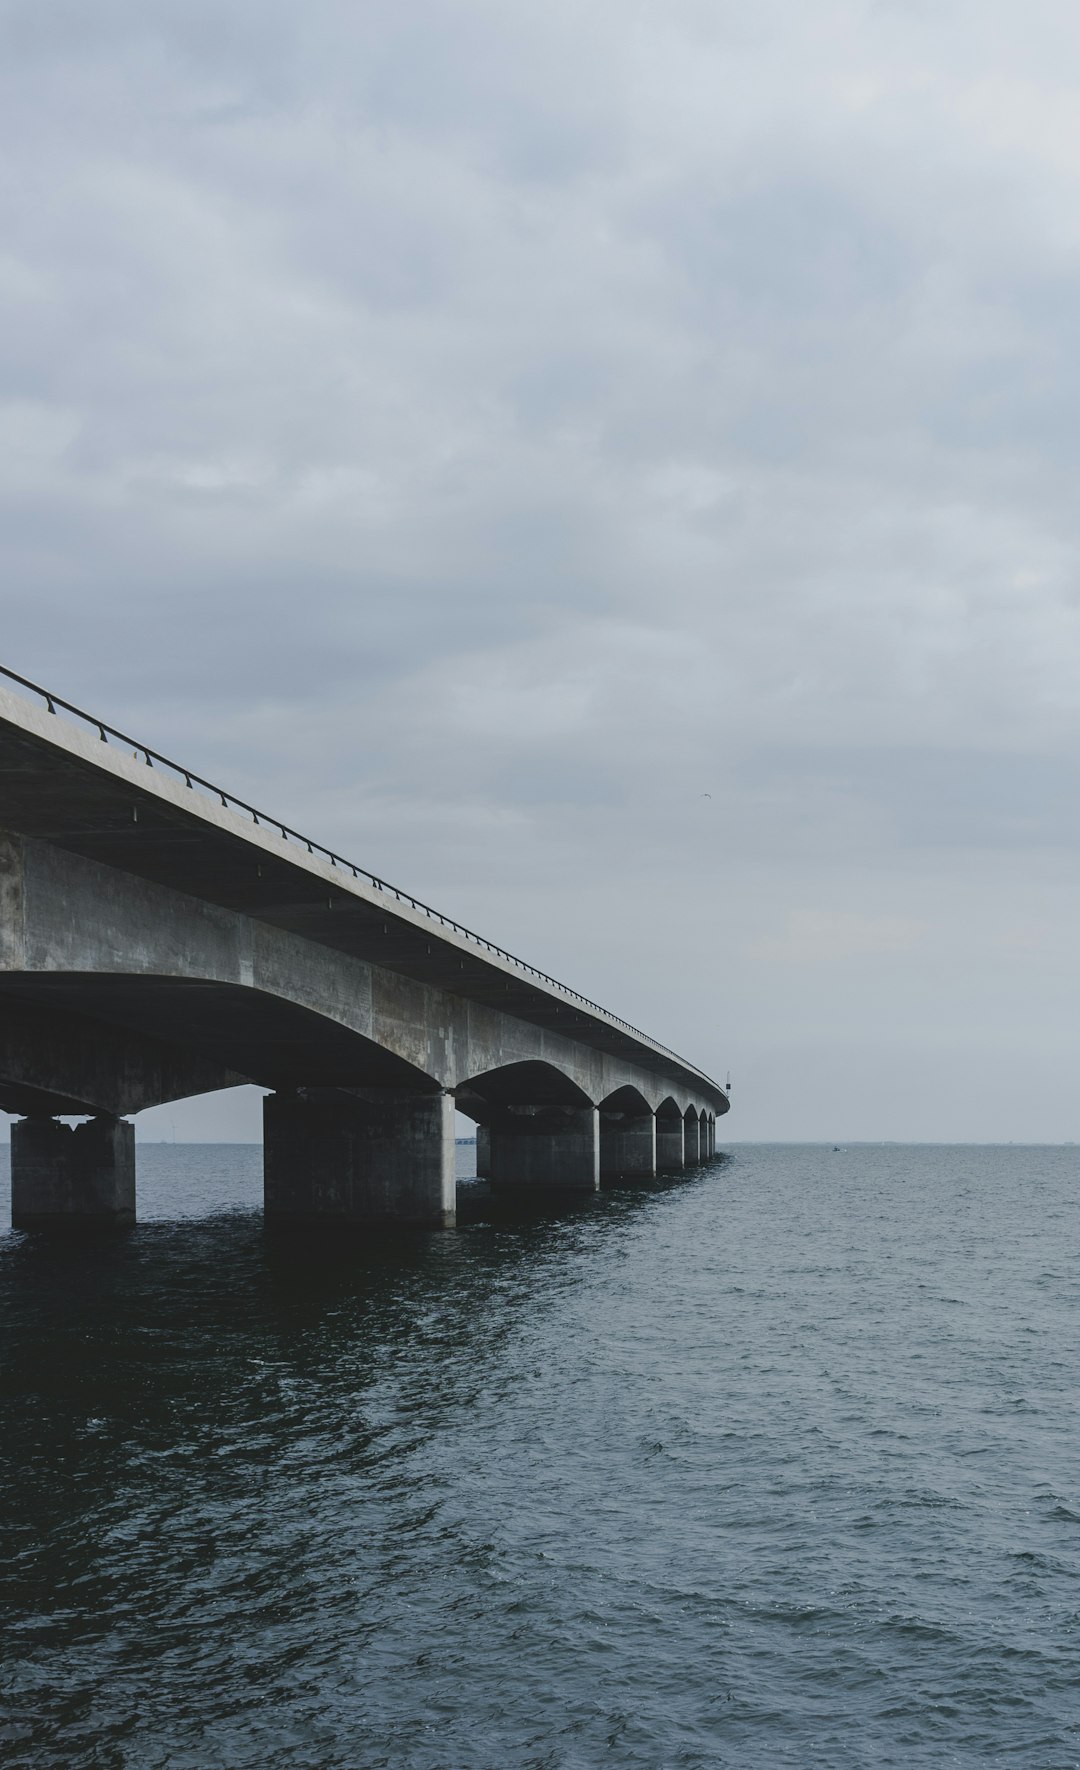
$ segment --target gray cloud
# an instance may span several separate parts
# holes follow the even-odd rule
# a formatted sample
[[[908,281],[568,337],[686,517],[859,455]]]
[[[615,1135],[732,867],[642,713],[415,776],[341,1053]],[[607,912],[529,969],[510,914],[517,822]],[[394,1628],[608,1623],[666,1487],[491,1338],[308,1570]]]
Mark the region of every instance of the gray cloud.
[[[0,522],[5,658],[457,911],[712,1067],[747,1071],[743,1134],[1079,1136],[1066,1056],[1076,1040],[1060,991],[1076,978],[1074,799],[1080,623],[1077,501],[1077,22],[1063,3],[820,4],[431,4],[69,3],[0,3]]]

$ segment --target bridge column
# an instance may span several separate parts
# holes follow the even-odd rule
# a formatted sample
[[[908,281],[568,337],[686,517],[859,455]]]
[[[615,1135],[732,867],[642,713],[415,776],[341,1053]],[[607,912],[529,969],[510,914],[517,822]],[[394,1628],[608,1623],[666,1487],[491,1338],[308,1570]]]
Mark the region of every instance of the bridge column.
[[[688,1117],[684,1122],[684,1165],[688,1166],[696,1164],[702,1159],[702,1151],[700,1135],[700,1120]]]
[[[476,1174],[478,1179],[486,1179],[490,1177],[491,1155],[490,1127],[478,1123],[476,1127]]]
[[[589,1193],[599,1190],[600,1166],[599,1139],[599,1114],[597,1108],[555,1105],[496,1107],[490,1126],[490,1182],[496,1187],[584,1192]]]
[[[656,1119],[656,1152],[658,1169],[663,1172],[677,1171],[683,1168],[685,1159],[684,1136],[684,1122],[681,1115],[666,1116],[658,1115]]]
[[[654,1178],[657,1170],[657,1120],[652,1112],[638,1113],[600,1110],[600,1179],[631,1179]]]
[[[303,1089],[291,1094],[269,1095],[264,1102],[264,1205],[267,1221],[319,1224],[393,1224],[451,1228],[455,1220],[456,1183],[454,1102],[449,1094],[413,1095],[396,1090]]]
[[[13,1228],[69,1230],[127,1227],[135,1222],[135,1127],[128,1121],[103,1115],[72,1127],[51,1117],[18,1119],[11,1128],[11,1215]]]

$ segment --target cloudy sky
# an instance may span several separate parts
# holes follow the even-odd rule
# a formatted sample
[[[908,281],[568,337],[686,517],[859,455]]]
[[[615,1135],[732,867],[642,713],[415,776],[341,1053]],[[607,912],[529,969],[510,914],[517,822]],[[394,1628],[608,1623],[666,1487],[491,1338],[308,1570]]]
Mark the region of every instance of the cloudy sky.
[[[1056,0],[400,0],[0,0],[0,658],[424,895],[735,1083],[732,1137],[1080,1139],[1080,496],[1080,11]],[[155,1114],[164,1135],[248,1134],[252,1103],[241,1098]]]

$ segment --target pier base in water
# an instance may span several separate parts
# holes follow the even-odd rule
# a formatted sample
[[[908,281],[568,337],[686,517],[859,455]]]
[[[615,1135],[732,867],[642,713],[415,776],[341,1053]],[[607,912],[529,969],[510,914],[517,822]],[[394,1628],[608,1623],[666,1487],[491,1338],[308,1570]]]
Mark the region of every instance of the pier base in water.
[[[688,1117],[684,1122],[684,1166],[696,1165],[703,1157],[704,1153],[702,1146],[700,1132],[701,1128],[699,1119]]]
[[[264,1102],[264,1198],[267,1221],[322,1225],[410,1225],[420,1227],[451,1227],[455,1220],[456,1183],[453,1098],[447,1094],[413,1095],[394,1090],[305,1089],[291,1094],[269,1095]]]
[[[630,1180],[655,1178],[657,1170],[657,1122],[654,1113],[609,1112],[600,1110],[600,1172],[602,1180]]]
[[[656,1118],[656,1147],[657,1167],[659,1172],[678,1172],[684,1167],[685,1152],[684,1135],[684,1121],[681,1115],[661,1116]]]
[[[493,1188],[529,1191],[563,1191],[592,1193],[600,1189],[599,1114],[596,1108],[555,1105],[502,1106],[495,1111],[489,1125],[488,1175]]]
[[[132,1123],[104,1115],[72,1127],[53,1118],[29,1118],[14,1122],[11,1135],[12,1226],[17,1229],[77,1231],[81,1229],[128,1227],[135,1222],[135,1135]]]

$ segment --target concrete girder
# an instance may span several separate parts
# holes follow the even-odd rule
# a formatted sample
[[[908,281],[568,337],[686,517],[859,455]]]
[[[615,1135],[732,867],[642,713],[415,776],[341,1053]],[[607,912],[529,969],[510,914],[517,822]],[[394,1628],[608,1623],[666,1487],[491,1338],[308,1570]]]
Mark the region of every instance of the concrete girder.
[[[478,1079],[526,1065],[556,1073],[593,1106],[629,1085],[654,1108],[669,1094],[683,1111],[702,1094],[679,1077],[653,1070],[370,962],[39,841],[0,832],[0,991],[59,1017],[81,1016],[194,1054],[223,1073],[274,1088],[321,1085],[415,1087],[420,1091],[460,1090],[466,1112]],[[140,1105],[159,1104],[193,1091],[162,1072],[158,1100],[149,1092]],[[54,1092],[83,1095],[86,1077],[69,1090],[58,1076]],[[86,1107],[113,1110],[113,1101],[86,1098]]]
[[[56,1001],[25,999],[3,986],[9,980],[0,978],[0,1110],[33,1116],[99,1114],[126,1115],[168,1099],[180,1099],[242,1085],[249,1077],[216,1064],[211,1056],[153,1036],[87,1018],[68,1008],[58,1012]]]

